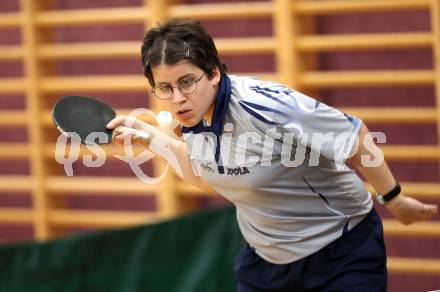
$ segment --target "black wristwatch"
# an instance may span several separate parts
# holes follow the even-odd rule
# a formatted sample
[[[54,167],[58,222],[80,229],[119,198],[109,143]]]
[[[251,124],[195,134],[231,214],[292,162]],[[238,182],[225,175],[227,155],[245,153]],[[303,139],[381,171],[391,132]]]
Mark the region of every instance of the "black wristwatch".
[[[400,194],[401,190],[401,187],[399,183],[396,183],[396,185],[392,190],[385,194],[382,194],[378,192],[376,194],[376,198],[379,204],[384,205]]]

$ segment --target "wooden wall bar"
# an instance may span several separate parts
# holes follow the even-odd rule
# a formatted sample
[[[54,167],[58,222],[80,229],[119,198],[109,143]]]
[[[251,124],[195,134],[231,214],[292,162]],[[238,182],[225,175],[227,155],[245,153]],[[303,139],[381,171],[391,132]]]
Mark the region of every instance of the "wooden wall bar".
[[[16,222],[33,224],[35,239],[44,240],[66,233],[72,227],[88,226],[102,228],[118,227],[170,218],[197,207],[197,198],[211,196],[183,183],[170,172],[159,185],[142,184],[136,177],[98,177],[92,176],[68,177],[62,172],[53,170],[58,166],[54,158],[55,142],[52,137],[56,132],[51,121],[50,111],[52,104],[47,96],[56,96],[75,91],[99,92],[108,91],[119,93],[148,92],[148,85],[141,74],[71,76],[47,74],[42,68],[48,63],[61,61],[139,58],[139,41],[118,40],[109,42],[91,41],[71,43],[51,42],[46,33],[61,27],[79,27],[93,25],[142,25],[145,30],[169,17],[189,17],[205,21],[270,18],[273,24],[272,36],[231,38],[227,37],[217,38],[216,42],[222,55],[246,55],[273,54],[275,58],[275,72],[232,72],[236,74],[250,74],[279,81],[305,92],[337,87],[354,88],[377,86],[435,86],[436,106],[416,108],[394,107],[347,107],[342,110],[360,117],[369,124],[437,124],[439,142],[440,140],[440,5],[438,0],[330,0],[326,1],[306,0],[278,0],[262,2],[189,4],[177,1],[144,0],[141,7],[124,7],[54,10],[44,0],[20,0],[20,12],[0,13],[0,29],[19,28],[22,34],[22,44],[0,45],[0,61],[21,61],[24,69],[24,77],[0,77],[0,94],[25,94],[25,110],[5,109],[0,110],[0,127],[8,129],[19,126],[26,127],[28,134],[28,142],[0,142],[0,158],[29,161],[30,175],[0,175],[0,192],[13,192],[30,191],[32,199],[32,208],[14,208],[2,207],[0,211],[0,223]],[[430,10],[432,31],[355,34],[315,34],[312,29],[315,17],[348,13],[418,10]],[[433,50],[433,69],[392,70],[320,71],[313,58],[324,52],[386,50],[407,48],[425,48]],[[73,194],[86,197],[88,193],[111,196],[124,193],[156,200],[156,210],[147,212],[73,210],[63,203],[63,198]],[[383,147],[387,158],[394,161],[422,160],[436,163],[440,161],[439,143],[431,145],[392,145]],[[387,234],[411,238],[420,236],[436,238],[440,236],[440,222],[419,223],[408,228],[388,218],[384,223]],[[440,274],[440,260],[406,259],[390,259],[390,270],[398,272]],[[440,200],[440,184],[404,181],[408,196]],[[153,171],[157,176],[164,170],[164,164],[156,160]],[[150,106],[157,113],[160,109],[160,105],[152,99]],[[106,151],[113,156],[119,151],[110,145]],[[118,108],[118,112],[129,112],[129,108]],[[81,149],[81,155],[88,153],[86,149]]]

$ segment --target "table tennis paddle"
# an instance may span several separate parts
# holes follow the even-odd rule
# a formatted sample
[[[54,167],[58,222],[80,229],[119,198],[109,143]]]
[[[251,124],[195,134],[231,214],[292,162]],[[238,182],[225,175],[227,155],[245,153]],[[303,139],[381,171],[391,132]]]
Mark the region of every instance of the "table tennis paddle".
[[[94,98],[83,96],[64,96],[57,101],[53,107],[52,116],[54,122],[61,133],[73,139],[80,137],[82,144],[94,145],[111,143],[114,133],[120,134],[124,133],[128,135],[133,139],[148,143],[151,150],[163,157],[168,161],[176,171],[178,175],[182,176],[182,172],[178,160],[169,148],[166,142],[159,139],[153,139],[149,133],[121,125],[112,130],[107,129],[106,126],[116,115],[115,111],[107,104]],[[160,113],[158,123],[164,127],[173,125],[172,115],[168,113]],[[99,138],[95,135],[90,135],[94,133],[100,133]]]
[[[115,118],[116,114],[112,107],[105,103],[97,99],[85,96],[72,96],[74,95],[61,97],[55,104],[53,108],[52,115],[53,120],[60,132],[69,137],[76,138],[79,136],[81,143],[94,145],[99,144],[107,144],[111,143],[113,136],[113,131],[106,128],[108,122]],[[134,139],[140,139],[146,141],[150,138],[147,133],[136,133],[133,136]],[[90,135],[93,133],[99,133],[99,140],[97,135]]]

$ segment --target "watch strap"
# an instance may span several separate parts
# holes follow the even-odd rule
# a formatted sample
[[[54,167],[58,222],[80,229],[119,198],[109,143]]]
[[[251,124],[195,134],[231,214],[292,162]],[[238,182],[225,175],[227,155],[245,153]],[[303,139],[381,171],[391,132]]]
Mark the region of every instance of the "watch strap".
[[[382,194],[378,192],[376,196],[377,197],[379,202],[383,204],[388,202],[392,200],[394,198],[401,193],[401,187],[399,183],[396,183],[395,187],[392,190],[385,194]]]

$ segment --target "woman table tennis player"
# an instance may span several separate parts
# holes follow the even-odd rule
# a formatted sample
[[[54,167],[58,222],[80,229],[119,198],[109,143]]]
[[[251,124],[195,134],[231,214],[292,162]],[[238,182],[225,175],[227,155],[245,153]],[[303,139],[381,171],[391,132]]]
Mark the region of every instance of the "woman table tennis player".
[[[190,20],[174,19],[147,31],[142,46],[142,62],[145,74],[155,95],[182,125],[183,142],[167,136],[151,125],[135,120],[131,127],[137,131],[145,132],[168,145],[179,161],[183,179],[207,191],[216,191],[235,204],[240,229],[247,243],[235,258],[234,270],[238,283],[237,291],[387,291],[386,253],[381,222],[373,206],[372,197],[357,174],[345,164],[350,162],[378,192],[379,201],[398,220],[404,224],[430,219],[437,211],[437,206],[425,204],[406,196],[383,159],[374,166],[365,166],[366,158],[380,152],[374,142],[364,145],[363,140],[370,133],[362,121],[278,83],[251,78],[228,75],[225,67],[220,60],[213,40],[200,24]],[[108,124],[109,130],[126,123],[130,117],[118,116]],[[129,134],[122,132],[114,138],[120,141]],[[305,158],[293,164],[295,155]],[[286,152],[291,156],[290,164],[285,158]]]

